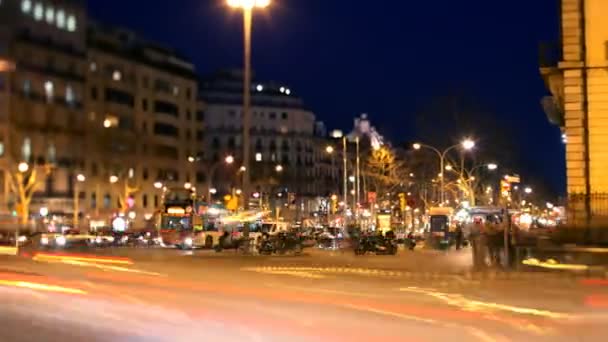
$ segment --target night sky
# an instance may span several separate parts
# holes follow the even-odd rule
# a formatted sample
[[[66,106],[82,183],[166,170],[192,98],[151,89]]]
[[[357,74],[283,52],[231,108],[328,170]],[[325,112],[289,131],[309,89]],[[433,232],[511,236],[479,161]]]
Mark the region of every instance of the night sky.
[[[392,0],[363,1],[333,0],[275,0],[272,8],[254,17],[253,65],[259,79],[283,81],[331,128],[351,129],[353,117],[366,112],[380,131],[394,142],[417,139],[414,113],[438,96],[457,89],[479,98],[498,115],[509,119],[513,125],[513,139],[517,141],[522,154],[521,174],[531,182],[544,183],[557,193],[563,192],[565,186],[564,155],[559,129],[549,124],[540,105],[540,98],[547,94],[538,70],[538,54],[540,42],[557,42],[559,29],[557,0],[519,0],[513,1],[463,0],[406,1]],[[242,61],[242,19],[239,13],[228,8],[223,0],[155,0],[139,1],[117,0],[89,0],[89,14],[100,21],[129,28],[150,39],[166,43],[194,60],[200,73],[207,73],[219,68],[240,68]]]

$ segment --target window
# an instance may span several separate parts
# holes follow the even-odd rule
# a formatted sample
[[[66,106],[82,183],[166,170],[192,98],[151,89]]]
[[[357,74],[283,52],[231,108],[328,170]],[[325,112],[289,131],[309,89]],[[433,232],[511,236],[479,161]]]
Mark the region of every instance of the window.
[[[271,120],[275,120],[276,118],[276,114],[275,112],[271,112],[270,114],[269,112],[269,119]]]
[[[197,172],[196,175],[196,182],[198,183],[202,183],[206,182],[206,177],[205,173],[199,172]]]
[[[186,120],[191,120],[192,116],[190,111],[188,109],[186,112]]]
[[[261,139],[257,139],[256,142],[255,147],[256,151],[257,149],[258,151],[263,149],[262,139],[261,141]]]
[[[106,194],[105,193],[103,202],[104,208],[109,209],[111,205],[111,198],[109,194]]]
[[[98,92],[96,87],[92,87],[90,91],[91,99],[93,100],[97,100],[98,96]]]
[[[161,145],[157,145],[155,151],[156,155],[160,157],[174,160],[178,160],[178,152],[177,148],[171,146]]]
[[[281,117],[283,120],[287,120],[288,118],[288,114],[287,112],[283,112],[281,116]]]
[[[189,140],[192,138],[192,134],[190,130],[187,130],[186,133],[186,139]]]
[[[111,88],[105,88],[105,99],[107,102],[111,102],[124,105],[130,107],[134,107],[134,96],[127,92]]]
[[[204,131],[202,130],[198,130],[196,133],[196,140],[199,141],[203,141],[204,139]]]
[[[143,111],[148,111],[148,103],[146,99],[142,99],[142,107]]]
[[[44,84],[45,95],[47,100],[49,103],[53,101],[54,90],[54,86],[52,82],[50,81],[46,81]]]
[[[142,83],[144,88],[147,89],[149,86],[149,78],[147,76],[143,76]]]
[[[221,143],[219,138],[218,137],[214,137],[212,141],[212,147],[215,149],[220,149],[221,147]]]
[[[188,88],[186,90],[186,99],[189,100],[191,99],[191,90],[192,89]]]
[[[47,6],[45,14],[45,18],[47,23],[49,24],[53,24],[55,17],[55,11],[53,7],[51,6]]]
[[[262,153],[257,153],[256,152],[255,157],[256,162],[261,162],[263,159]]]
[[[149,172],[147,168],[145,168],[144,167],[142,176],[143,180],[148,180],[149,176]]]
[[[229,137],[228,140],[227,144],[228,148],[232,148],[231,149],[235,148],[235,141],[234,137]]]
[[[31,92],[31,85],[32,85],[30,80],[25,80],[23,84],[23,89],[24,95],[29,96]]]
[[[92,163],[91,166],[91,172],[92,176],[97,176],[98,174],[98,167],[97,163]]]
[[[67,85],[66,87],[66,91],[65,98],[67,104],[72,105],[75,103],[75,94],[73,89],[71,85]]]
[[[96,196],[97,197],[95,192],[94,192],[92,193],[91,194],[91,209],[95,209],[97,206],[97,200]]]
[[[116,70],[115,69],[112,73],[112,79],[115,81],[121,81],[122,77],[122,73],[120,71]]]
[[[230,118],[235,118],[236,116],[236,111],[234,110],[230,110],[229,109],[228,114]]]
[[[66,23],[66,19],[65,12],[62,10],[58,10],[56,16],[55,20],[56,26],[60,29],[65,29]],[[92,70],[90,71],[94,71],[96,70]]]
[[[43,19],[44,11],[43,6],[41,3],[37,3],[34,7],[34,19],[37,21],[39,21]]]
[[[0,139],[0,157],[3,157],[5,152],[5,149],[4,140],[1,136]]]
[[[203,122],[204,120],[205,115],[204,111],[198,111],[196,114],[196,120],[199,122]]]
[[[167,136],[174,137],[178,137],[179,135],[179,129],[175,126],[169,124],[159,123],[155,123],[154,126],[154,134],[157,135]]]
[[[21,3],[21,11],[24,13],[28,14],[31,12],[32,8],[32,1],[30,0],[22,0]]]
[[[159,199],[158,195],[154,195],[154,206],[156,209],[159,205]]]
[[[174,104],[169,102],[161,101],[155,101],[154,105],[154,109],[156,113],[162,113],[170,115],[176,117],[180,116],[179,115],[178,107]]]
[[[77,28],[77,24],[76,19],[74,15],[69,15],[67,19],[67,24],[66,22],[67,30],[70,32],[75,32]]]
[[[148,207],[148,197],[145,193],[142,197],[142,205],[144,209]]]

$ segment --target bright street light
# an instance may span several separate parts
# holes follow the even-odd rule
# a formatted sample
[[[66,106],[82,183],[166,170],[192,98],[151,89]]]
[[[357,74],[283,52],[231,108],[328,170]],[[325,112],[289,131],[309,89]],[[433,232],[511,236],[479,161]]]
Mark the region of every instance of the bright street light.
[[[254,7],[259,8],[265,8],[269,6],[271,1],[269,0],[227,0],[227,4],[231,7],[236,8],[241,8],[246,10],[250,10],[254,8]]]
[[[328,145],[325,150],[327,152],[325,153],[332,154],[334,151],[334,147],[330,145]]]
[[[230,155],[225,158],[225,162],[228,164],[230,164],[234,163],[234,159],[235,160],[233,156],[231,155]]]
[[[29,169],[29,165],[27,163],[23,162],[22,162],[18,164],[18,171],[22,173],[24,173],[28,171]]]
[[[462,145],[463,149],[468,150],[470,150],[474,148],[475,146],[475,142],[473,140],[469,139],[465,139],[462,143]]]
[[[281,165],[277,165],[275,168],[276,172],[282,172],[283,170],[283,166]]]
[[[186,182],[184,185],[184,188],[188,190],[190,190],[192,188],[192,184],[190,182]]]
[[[188,162],[193,163],[195,162],[195,158],[193,156],[189,156],[188,158]]]
[[[212,187],[209,191],[210,194],[215,194],[213,195],[217,194],[218,190],[217,192],[217,189],[213,188]]]
[[[241,172],[246,172],[246,170],[247,170],[245,166],[241,166],[239,170]]]
[[[449,164],[445,166],[445,170],[448,171],[452,171],[453,169],[452,165],[449,165]]]
[[[423,146],[419,143],[415,143],[414,142],[413,147],[415,150],[420,150],[422,147]]]
[[[487,165],[488,170],[493,171],[497,169],[498,167],[498,165],[494,163],[491,163]]]
[[[163,188],[163,183],[159,181],[158,181],[154,183],[154,187],[157,189],[159,189]]]
[[[238,195],[241,195],[242,194],[242,190],[240,189],[238,189],[234,192]]]
[[[118,182],[118,176],[114,175],[111,175],[109,179],[110,183],[112,183],[113,184]]]
[[[524,190],[525,193],[527,194],[531,194],[533,191],[534,190],[530,187],[526,187]]]
[[[86,181],[86,177],[82,174],[78,174],[76,178],[78,182],[84,182]]]

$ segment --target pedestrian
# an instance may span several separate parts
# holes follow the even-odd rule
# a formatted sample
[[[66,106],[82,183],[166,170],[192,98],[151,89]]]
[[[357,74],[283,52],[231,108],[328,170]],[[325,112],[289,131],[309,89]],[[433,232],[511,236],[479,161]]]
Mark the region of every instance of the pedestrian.
[[[486,265],[485,261],[486,257],[486,252],[487,246],[485,234],[483,233],[484,229],[483,217],[474,217],[472,224],[467,225],[467,229],[464,233],[467,239],[471,242],[472,248],[473,265],[475,270],[479,270],[484,269]]]
[[[463,240],[463,234],[462,223],[458,223],[456,227],[455,234],[455,238],[456,250],[460,250],[462,248]]]

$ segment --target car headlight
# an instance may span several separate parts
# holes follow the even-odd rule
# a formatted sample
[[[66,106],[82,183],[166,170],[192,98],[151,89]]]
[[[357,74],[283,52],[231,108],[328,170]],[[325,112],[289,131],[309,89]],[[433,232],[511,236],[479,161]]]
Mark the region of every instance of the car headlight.
[[[48,237],[41,237],[40,242],[43,245],[47,245],[49,244],[49,240]]]
[[[112,243],[113,242],[115,241],[114,237],[108,237],[107,240]]]
[[[194,245],[193,244],[193,239],[189,237],[185,239],[184,240],[184,244],[190,246]]]
[[[67,241],[65,237],[64,236],[60,236],[56,238],[55,241],[58,246],[65,246]]]

